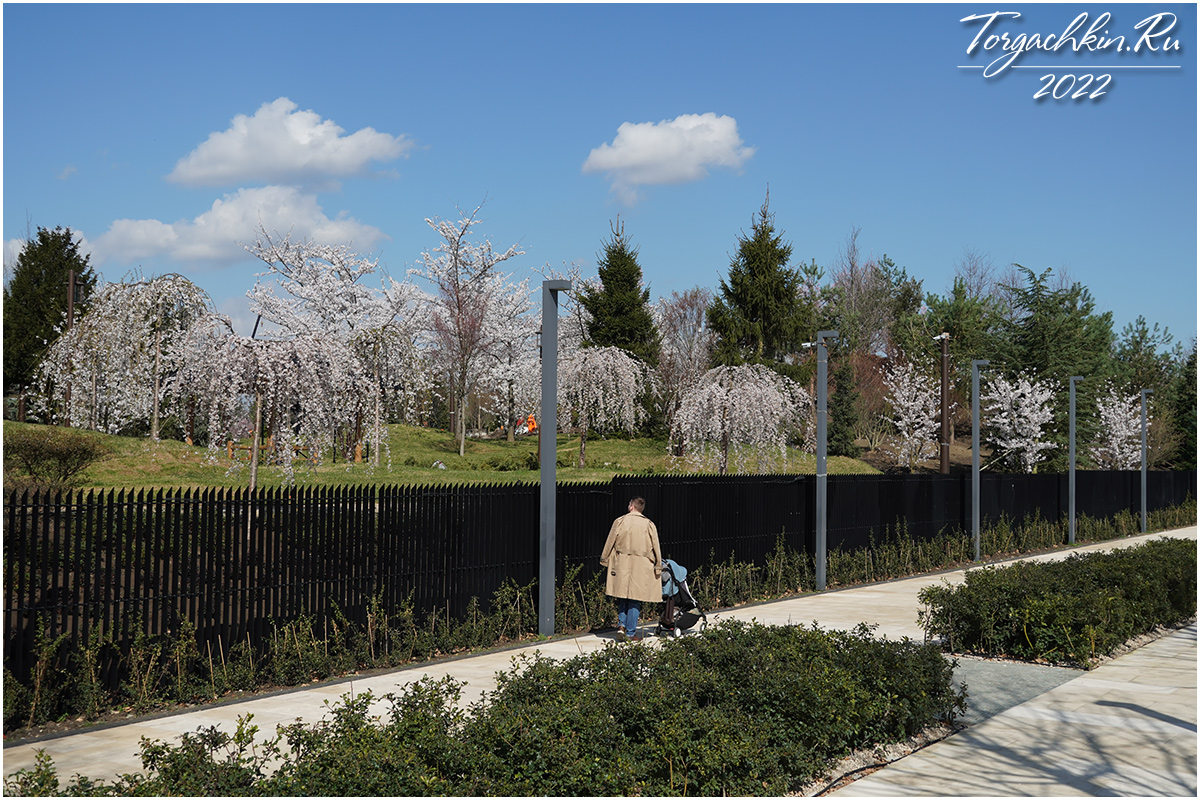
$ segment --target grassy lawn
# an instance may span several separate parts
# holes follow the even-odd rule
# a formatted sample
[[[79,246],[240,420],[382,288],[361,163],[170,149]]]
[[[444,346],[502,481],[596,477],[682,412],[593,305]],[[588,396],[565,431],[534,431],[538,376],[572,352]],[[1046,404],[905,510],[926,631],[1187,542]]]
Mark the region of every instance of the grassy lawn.
[[[295,470],[298,485],[352,486],[378,484],[437,484],[534,482],[540,480],[537,469],[514,469],[537,455],[537,437],[519,437],[513,444],[501,439],[469,439],[462,457],[451,434],[441,430],[392,424],[388,430],[388,446],[376,470],[367,463],[347,463],[340,455],[335,463],[327,452],[320,466],[297,463]],[[112,456],[86,470],[81,484],[83,488],[221,487],[247,486],[249,475],[247,450],[238,451],[236,462],[230,462],[223,447],[214,456],[206,448],[168,440],[155,443],[144,437],[121,437],[80,430],[81,435],[100,438],[112,449]],[[558,461],[571,466],[558,466],[557,477],[560,482],[606,481],[619,474],[678,473],[681,469],[668,454],[665,441],[649,439],[588,439],[586,468],[577,468],[579,438],[560,435],[557,440]],[[830,474],[874,473],[878,470],[859,460],[832,456],[827,463]],[[790,456],[790,472],[809,474],[815,473],[815,457],[795,450]],[[285,484],[278,467],[260,467],[259,485],[278,486]],[[4,421],[5,432],[36,426]],[[6,485],[11,465],[5,460]],[[446,469],[432,466],[440,460]]]

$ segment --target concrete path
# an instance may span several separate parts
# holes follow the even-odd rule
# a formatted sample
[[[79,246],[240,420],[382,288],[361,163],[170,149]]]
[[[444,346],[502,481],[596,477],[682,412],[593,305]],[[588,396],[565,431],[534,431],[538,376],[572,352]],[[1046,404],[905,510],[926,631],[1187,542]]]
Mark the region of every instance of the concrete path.
[[[934,796],[1060,794],[1196,794],[1196,643],[1194,626],[1088,672],[1017,665],[971,665],[964,659],[958,676],[965,675],[972,700],[966,722],[978,724],[839,791],[880,795],[922,794]],[[99,779],[140,770],[139,743],[142,737],[171,741],[182,733],[213,725],[232,731],[238,717],[251,714],[264,734],[273,733],[277,724],[321,719],[328,704],[349,692],[381,695],[420,678],[451,676],[467,683],[462,700],[467,705],[495,687],[494,675],[509,668],[514,657],[539,651],[543,656],[563,659],[605,647],[613,636],[590,634],[496,652],[439,661],[372,676],[361,676],[302,689],[5,747],[3,754],[3,775],[32,766],[37,749],[51,755],[63,779],[76,773]],[[961,570],[786,599],[709,614],[710,625],[728,618],[774,624],[817,623],[825,629],[849,629],[864,621],[877,626],[878,637],[923,639],[917,619],[919,589],[944,581],[960,583],[965,573]],[[1196,527],[1093,545],[1034,557],[1039,560],[1062,558],[1072,553],[1123,547],[1166,536],[1196,540]],[[946,759],[929,768],[908,766],[935,757]]]

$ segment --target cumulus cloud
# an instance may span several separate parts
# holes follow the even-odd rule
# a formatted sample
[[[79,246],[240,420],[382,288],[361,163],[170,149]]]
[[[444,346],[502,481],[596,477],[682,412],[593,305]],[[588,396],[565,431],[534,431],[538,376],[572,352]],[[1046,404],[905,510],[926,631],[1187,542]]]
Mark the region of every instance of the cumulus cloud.
[[[179,161],[167,177],[170,181],[193,186],[231,186],[248,182],[307,184],[366,173],[371,162],[385,162],[407,156],[414,145],[408,137],[385,134],[368,127],[348,135],[333,120],[323,120],[316,112],[297,110],[297,105],[285,96],[260,106],[253,116],[236,115],[227,130],[213,133],[193,151]]]
[[[270,186],[261,188],[245,188],[214,202],[211,209],[193,219],[167,223],[152,219],[117,219],[95,242],[95,258],[102,263],[112,262],[121,264],[163,258],[192,267],[226,266],[249,257],[238,242],[252,242],[260,225],[273,233],[291,231],[294,237],[335,244],[352,242],[358,251],[367,252],[386,237],[380,229],[362,223],[343,213],[334,218],[327,216],[313,194],[305,193],[294,187]]]
[[[739,168],[755,153],[755,148],[745,147],[738,133],[736,119],[710,112],[702,114],[688,114],[656,123],[624,123],[619,126],[615,139],[592,150],[581,168],[584,173],[606,173],[610,177],[613,192],[629,203],[636,201],[638,186],[675,184],[699,180],[707,175],[709,167]]]

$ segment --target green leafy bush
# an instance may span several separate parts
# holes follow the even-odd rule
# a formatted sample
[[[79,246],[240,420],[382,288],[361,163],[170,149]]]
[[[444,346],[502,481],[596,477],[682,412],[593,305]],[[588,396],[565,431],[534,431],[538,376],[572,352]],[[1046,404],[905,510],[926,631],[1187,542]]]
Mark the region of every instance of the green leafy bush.
[[[964,707],[965,693],[951,684],[953,665],[934,646],[876,639],[865,625],[849,632],[728,622],[696,636],[665,641],[662,646],[616,645],[563,662],[525,656],[498,677],[496,691],[466,713],[458,708],[462,684],[452,679],[424,679],[385,699],[391,708],[381,719],[372,716],[373,695],[345,696],[320,723],[285,725],[274,740],[254,747],[247,718],[232,737],[210,729],[187,735],[179,745],[143,742],[144,777],[127,776],[112,784],[74,781],[63,794],[241,794],[342,796],[455,795],[488,796],[784,794],[823,772],[827,762],[853,749],[901,740],[935,722],[952,720]],[[6,789],[48,794],[59,791],[52,764],[40,764],[7,780]]]
[[[64,489],[75,485],[87,468],[112,454],[110,449],[97,437],[57,427],[40,426],[35,427],[4,430],[4,456],[7,488]]]
[[[1089,665],[1092,659],[1112,653],[1122,642],[1162,625],[1175,625],[1196,615],[1196,543],[1190,540],[1161,539],[1132,548],[1076,555],[1059,562],[1021,562],[1003,567],[969,571],[961,586],[940,585],[924,588],[918,597],[929,608],[922,616],[922,624],[929,635],[942,638],[948,648],[960,652]]]

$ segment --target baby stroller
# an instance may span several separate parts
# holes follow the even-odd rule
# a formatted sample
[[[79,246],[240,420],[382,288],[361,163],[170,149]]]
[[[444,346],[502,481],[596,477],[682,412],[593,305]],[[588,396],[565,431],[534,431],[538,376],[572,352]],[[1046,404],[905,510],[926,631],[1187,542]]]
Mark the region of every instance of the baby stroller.
[[[687,569],[670,559],[664,559],[662,571],[662,594],[665,605],[655,632],[656,635],[680,636],[683,631],[691,629],[699,622],[701,632],[706,627],[707,621],[705,614],[698,606],[686,583]]]

